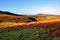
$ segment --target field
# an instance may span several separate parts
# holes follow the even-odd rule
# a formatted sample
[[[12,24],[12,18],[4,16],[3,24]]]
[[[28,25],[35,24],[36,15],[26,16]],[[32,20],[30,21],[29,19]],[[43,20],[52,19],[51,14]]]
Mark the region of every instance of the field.
[[[17,16],[15,15],[14,16],[9,14],[8,12],[6,15],[5,13],[2,14],[2,13],[0,14],[1,16],[0,16],[0,40],[60,40],[60,16],[23,16],[21,15],[21,16]],[[7,14],[9,14],[8,16]],[[5,15],[4,14],[5,14]]]
[[[40,24],[38,24],[36,25],[36,24],[30,24],[30,25],[16,25],[16,26],[12,26],[12,27],[3,27],[3,28],[0,28],[0,40],[60,40],[60,25],[59,24],[60,22],[57,22],[56,23],[54,22],[54,23],[52,23],[52,26],[51,23],[47,23],[47,24],[45,23],[45,24],[42,24],[40,25]],[[56,24],[54,25],[54,24]],[[50,25],[49,24],[50,24]],[[49,25],[49,26],[48,26]]]
[[[54,36],[51,34],[55,34],[50,32],[52,31],[46,28],[39,28],[33,27],[35,28],[22,28],[18,30],[8,30],[10,31],[7,30],[0,32],[0,40],[60,40],[60,37],[58,36]]]

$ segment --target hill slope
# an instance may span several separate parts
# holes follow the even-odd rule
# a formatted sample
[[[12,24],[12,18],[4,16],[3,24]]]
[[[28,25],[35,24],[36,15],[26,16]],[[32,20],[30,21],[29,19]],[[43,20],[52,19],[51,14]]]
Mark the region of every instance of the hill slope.
[[[4,13],[0,13],[0,40],[60,40],[60,16],[50,16],[52,15],[48,16],[46,15],[42,16],[44,15],[34,16],[23,16],[25,15],[21,16],[23,15],[19,16],[21,15],[18,16],[7,13],[8,14]]]
[[[14,23],[12,22],[17,23],[22,23],[25,22],[23,23],[28,22],[35,21],[37,20],[33,18],[28,16],[20,15],[8,12],[4,12],[0,11],[0,23],[4,22],[8,22],[12,23],[10,22]]]

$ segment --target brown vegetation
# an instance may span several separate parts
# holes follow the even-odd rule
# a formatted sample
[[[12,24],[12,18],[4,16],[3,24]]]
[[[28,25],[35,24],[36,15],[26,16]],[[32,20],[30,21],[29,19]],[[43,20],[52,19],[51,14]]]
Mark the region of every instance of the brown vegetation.
[[[51,35],[56,36],[60,36],[60,17],[56,16],[50,16],[42,17],[44,16],[40,17],[36,17],[36,18],[25,16],[0,16],[0,31],[7,30],[15,30],[23,28],[30,28],[31,26],[31,28],[35,27],[40,28],[48,28],[51,32],[51,34],[49,34],[49,38],[50,36]]]

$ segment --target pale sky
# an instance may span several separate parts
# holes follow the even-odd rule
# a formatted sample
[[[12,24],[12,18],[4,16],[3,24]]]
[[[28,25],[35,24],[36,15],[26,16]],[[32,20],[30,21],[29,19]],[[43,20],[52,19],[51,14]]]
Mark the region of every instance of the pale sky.
[[[0,10],[3,11],[7,11],[12,12],[18,14],[19,14],[32,15],[40,13],[49,14],[60,15],[60,0],[0,0]]]

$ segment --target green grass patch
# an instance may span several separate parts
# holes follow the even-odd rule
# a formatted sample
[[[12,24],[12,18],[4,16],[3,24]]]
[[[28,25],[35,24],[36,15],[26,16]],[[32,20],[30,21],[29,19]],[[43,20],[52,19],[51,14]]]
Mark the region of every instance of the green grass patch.
[[[50,32],[50,30],[46,28],[38,28],[34,27],[36,28],[25,28],[20,30],[8,31],[5,30],[5,31],[0,32],[0,40],[40,40],[45,39],[43,40],[48,40],[48,35]],[[57,39],[55,38],[51,39],[53,40]]]

